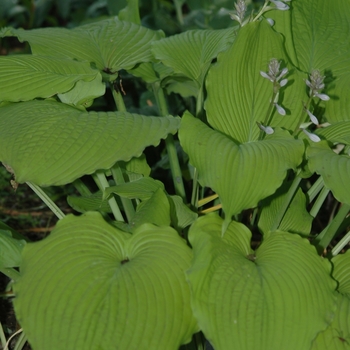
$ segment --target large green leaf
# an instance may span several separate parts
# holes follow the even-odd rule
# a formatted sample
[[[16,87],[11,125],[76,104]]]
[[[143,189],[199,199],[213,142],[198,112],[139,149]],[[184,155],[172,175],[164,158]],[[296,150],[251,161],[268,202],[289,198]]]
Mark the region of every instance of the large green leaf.
[[[200,181],[203,186],[211,187],[219,195],[228,220],[235,214],[239,214],[242,210],[256,206],[260,200],[272,194],[282,183],[288,169],[294,169],[301,162],[304,149],[302,141],[292,138],[289,133],[281,130],[262,141],[252,142],[238,145],[228,137],[217,131],[213,130],[197,119],[186,113],[182,119],[179,135],[181,143],[185,151],[189,155],[192,165],[198,168]]]
[[[281,35],[275,32],[266,21],[262,21],[249,24],[241,28],[232,47],[218,56],[218,63],[208,72],[207,83],[208,96],[206,107],[208,120],[212,127],[230,136],[239,143],[257,140],[260,132],[255,122],[267,123],[273,127],[280,126],[292,130],[298,126],[302,105],[302,99],[306,97],[303,79],[305,76],[294,70],[288,74],[289,84],[282,88],[278,102],[286,109],[287,115],[281,116],[275,110],[271,121],[266,120],[266,115],[268,111],[273,92],[273,85],[269,80],[262,77],[260,71],[266,72],[270,59],[275,58],[282,62],[281,69],[286,66],[290,68],[287,57],[283,48],[283,41]]]
[[[342,121],[333,124],[325,128],[323,128],[317,129],[316,133],[320,136],[325,138],[325,139],[334,143],[337,143],[350,144],[350,121]]]
[[[189,269],[192,253],[174,229],[167,227],[160,228],[149,224],[141,227],[132,235],[123,232],[107,224],[98,213],[88,213],[80,217],[68,216],[61,220],[49,237],[37,243],[27,245],[23,253],[23,262],[21,266],[21,277],[14,287],[16,315],[30,342],[35,350],[59,349],[177,349],[182,343],[189,342],[197,328],[190,306],[190,292],[185,277],[185,270]]]
[[[70,59],[64,58],[44,57],[32,55],[21,55],[19,56],[12,56],[0,57],[0,74],[2,78],[0,88],[0,101],[11,101],[13,102],[30,100],[39,97],[45,98],[53,96],[59,93],[63,93],[73,88],[78,81],[90,82],[97,78],[99,91],[95,92],[95,97],[103,95],[105,90],[101,75],[98,71],[91,68],[89,62],[78,62]]]
[[[85,174],[90,174],[99,169],[107,169],[120,160],[127,161],[134,157],[140,156],[145,147],[151,145],[156,145],[170,133],[176,133],[179,123],[179,118],[166,117],[162,118],[144,116],[122,112],[85,112],[63,104],[52,101],[29,101],[5,106],[1,108],[0,129],[0,160],[12,169],[16,177],[16,181],[20,183],[29,181],[41,186],[66,184]]]
[[[203,85],[204,79],[213,59],[218,55],[218,53],[227,49],[234,39],[234,30],[231,28],[223,30],[190,30],[183,33],[159,40],[153,43],[152,47],[152,51],[155,57],[160,60],[163,64],[172,68],[175,73],[184,75],[197,83],[198,89]]]
[[[91,62],[95,64],[98,69],[107,71],[116,72],[122,69],[130,69],[138,63],[145,62],[149,62],[154,60],[150,48],[152,41],[157,40],[163,36],[161,32],[156,32],[146,28],[130,22],[122,21],[115,17],[71,29],[61,28],[48,28],[29,30],[6,28],[0,32],[0,36],[16,36],[21,41],[28,41],[30,45],[33,54],[63,58],[71,58]]]
[[[272,233],[264,241],[254,254],[250,248],[251,232],[243,225],[234,221],[230,224],[223,238],[221,236],[222,219],[216,215],[209,215],[199,219],[190,229],[189,238],[194,250],[194,258],[191,269],[187,272],[193,295],[192,299],[193,311],[203,332],[216,350],[236,349],[245,350],[258,349],[281,350],[309,349],[317,333],[325,329],[331,321],[335,306],[335,282],[330,276],[331,266],[328,261],[319,257],[314,247],[306,240],[297,235],[281,232]]]
[[[337,350],[350,349],[350,270],[350,252],[348,251],[347,253],[338,255],[332,259],[333,267],[334,265],[332,276],[339,283],[338,290],[337,307],[333,321],[325,331],[320,333],[316,339],[314,340],[312,350],[326,350],[331,349]]]
[[[332,99],[326,103],[326,117],[331,123],[350,119],[350,101],[348,97],[350,93],[350,43],[349,39],[350,15],[350,0],[344,0],[323,1],[317,0],[292,0],[292,11],[275,11],[271,13],[271,17],[275,19],[275,28],[282,33],[285,39],[286,48],[289,56],[297,67],[304,72],[310,73],[312,69],[319,69],[322,74],[326,76],[326,92]]]
[[[325,142],[322,142],[314,145],[307,150],[308,164],[311,171],[317,173],[322,176],[326,187],[330,189],[337,200],[343,203],[350,204],[350,190],[349,186],[350,168],[350,157],[345,155],[339,155],[332,151]]]

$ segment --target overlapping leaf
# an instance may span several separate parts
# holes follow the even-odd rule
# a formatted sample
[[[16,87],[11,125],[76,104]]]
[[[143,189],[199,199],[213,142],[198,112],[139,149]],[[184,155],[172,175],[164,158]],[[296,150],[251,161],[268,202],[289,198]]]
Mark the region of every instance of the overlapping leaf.
[[[316,131],[317,135],[321,136],[322,137],[331,142],[336,143],[350,144],[350,121],[342,121],[333,124],[325,128],[321,128]]]
[[[311,171],[316,172],[321,175],[327,188],[331,190],[336,199],[340,202],[350,204],[350,191],[349,187],[350,167],[350,157],[345,155],[338,155],[331,150],[326,143],[318,143],[309,148],[307,152],[309,167]]]
[[[350,268],[350,255],[348,251],[347,253],[338,255],[332,259],[333,267],[334,265],[332,276],[339,283],[337,297],[337,306],[333,321],[327,329],[319,334],[313,343],[312,350],[326,350],[330,349],[334,350],[349,349],[350,347]]]
[[[42,186],[63,184],[71,182],[85,174],[90,174],[99,169],[107,169],[120,160],[127,161],[134,157],[140,156],[145,147],[157,144],[170,133],[176,133],[179,123],[179,119],[170,117],[161,118],[144,116],[120,112],[84,112],[63,104],[52,101],[30,101],[8,105],[1,108],[0,129],[0,160],[12,169],[19,184],[28,181]]]
[[[197,328],[190,306],[190,292],[185,277],[185,272],[189,267],[192,256],[192,252],[174,230],[168,227],[159,228],[152,225],[143,225],[132,235],[123,232],[107,224],[98,213],[89,213],[80,217],[68,216],[60,221],[55,229],[47,239],[27,246],[23,253],[23,262],[21,266],[21,278],[15,286],[16,299],[15,304],[16,314],[33,348],[37,350],[58,349],[95,349],[102,348],[111,349],[117,347],[123,349],[178,349],[181,343],[189,342],[192,334]]]
[[[234,222],[230,224],[223,238],[221,236],[222,219],[215,215],[210,215],[199,219],[190,229],[189,238],[194,250],[194,259],[188,277],[193,295],[192,302],[194,313],[203,332],[216,350],[237,349],[243,350],[260,349],[281,350],[309,349],[317,333],[325,329],[332,320],[332,315],[335,310],[335,281],[330,277],[331,267],[329,262],[319,257],[314,249],[305,238],[287,233],[279,232],[270,234],[254,254],[250,248],[250,232],[244,225]]]
[[[281,130],[262,141],[247,143],[238,145],[228,137],[217,131],[213,130],[188,113],[183,116],[179,135],[181,143],[185,151],[189,155],[191,163],[198,168],[201,185],[210,187],[219,195],[228,220],[235,214],[240,213],[243,209],[252,208],[262,199],[272,194],[282,183],[288,169],[294,169],[301,162],[304,149],[302,141],[293,139],[288,133]]]
[[[306,210],[306,197],[302,190],[299,188],[295,194],[278,228],[278,229],[282,231],[302,234],[306,235],[310,235],[313,218]],[[260,230],[266,235],[274,224],[276,217],[281,209],[287,196],[288,190],[291,184],[290,182],[285,182],[272,196],[267,198],[261,202],[262,211],[261,212],[258,225]]]
[[[38,97],[47,98],[55,95],[59,93],[63,93],[73,88],[78,81],[90,82],[97,78],[97,91],[92,91],[92,96],[97,97],[103,95],[105,89],[102,83],[102,77],[98,71],[91,68],[89,62],[79,62],[64,58],[45,57],[32,55],[21,55],[19,56],[8,56],[0,57],[0,73],[1,77],[0,94],[0,101],[10,101],[14,102],[21,101],[27,101]]]
[[[295,70],[291,70],[287,76],[289,80],[288,85],[282,88],[279,98],[278,103],[283,105],[287,112],[287,116],[281,116],[275,110],[271,121],[265,119],[273,92],[273,85],[269,80],[262,77],[259,71],[267,71],[268,64],[271,59],[275,58],[281,61],[281,69],[287,66],[291,69],[283,47],[283,41],[281,35],[275,32],[266,21],[262,21],[249,24],[241,28],[232,47],[218,56],[218,64],[209,70],[207,81],[208,98],[206,105],[208,120],[212,127],[230,136],[239,143],[258,140],[259,132],[256,122],[278,126],[293,130],[298,126],[302,105],[302,101],[305,97],[304,76]]]
[[[22,259],[21,254],[22,250],[26,243],[26,241],[14,238],[12,236],[10,231],[6,231],[1,229],[0,232],[0,269],[12,267],[18,267],[20,264]]]
[[[350,4],[349,0],[320,1],[315,0],[311,1],[307,1],[298,0],[292,2],[292,11],[277,11],[271,12],[271,17],[274,18],[276,23],[275,28],[282,33],[285,39],[286,47],[289,56],[297,67],[304,72],[310,73],[312,69],[319,69],[322,74],[326,76],[325,83],[325,91],[332,99],[326,103],[326,114],[327,120],[331,123],[350,119],[350,101],[348,97],[350,93],[350,43],[348,39],[348,33],[350,13]]]
[[[29,30],[6,28],[0,32],[0,36],[16,36],[21,41],[28,41],[31,47],[32,53],[37,55],[52,56],[59,58],[71,58],[90,62],[95,64],[98,69],[112,72],[116,72],[121,69],[130,69],[138,63],[145,62],[149,62],[154,60],[150,48],[151,42],[162,38],[162,33],[154,31],[130,22],[121,21],[116,17],[92,23],[72,29],[60,28],[48,28]]]
[[[223,30],[191,30],[180,34],[165,38],[153,43],[152,51],[157,59],[167,66],[171,67],[175,73],[182,74],[187,77],[196,82],[199,89],[203,85],[204,79],[212,61],[218,54],[218,53],[227,49],[234,39],[234,30],[232,28]]]

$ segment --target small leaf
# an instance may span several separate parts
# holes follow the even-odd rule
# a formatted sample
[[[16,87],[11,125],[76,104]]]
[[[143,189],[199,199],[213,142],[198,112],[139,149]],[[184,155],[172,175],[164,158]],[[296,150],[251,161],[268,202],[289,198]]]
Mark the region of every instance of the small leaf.
[[[84,83],[91,89],[91,83],[93,88],[88,96],[91,99],[103,95],[105,90],[101,75],[98,71],[91,68],[89,62],[79,62],[66,58],[45,57],[32,55],[22,55],[18,56],[10,56],[0,57],[0,74],[2,78],[2,82],[0,86],[0,101],[9,101],[14,102],[31,100],[38,97],[47,98],[55,95],[59,93],[64,93],[71,89],[78,83]],[[80,92],[80,98],[87,98],[85,92]]]
[[[22,259],[22,251],[25,245],[26,245],[26,241],[17,239],[12,237],[11,232],[0,229],[0,269],[20,266]]]
[[[343,203],[350,204],[350,189],[348,185],[350,174],[350,157],[345,155],[338,155],[331,150],[325,142],[319,142],[321,143],[311,145],[307,150],[308,165],[311,171],[317,173],[322,176],[326,187],[331,190],[337,200]]]

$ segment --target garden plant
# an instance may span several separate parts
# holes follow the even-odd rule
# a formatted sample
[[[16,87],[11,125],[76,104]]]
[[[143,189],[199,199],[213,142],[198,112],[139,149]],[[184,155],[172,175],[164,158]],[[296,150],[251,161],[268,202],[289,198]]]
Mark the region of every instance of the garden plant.
[[[148,28],[140,18],[138,0],[129,0],[115,15],[71,28],[59,27],[24,29],[7,26],[0,29],[1,39],[15,38],[28,45],[31,53],[0,56],[0,161],[13,176],[11,183],[14,188],[26,182],[60,219],[49,236],[37,242],[30,242],[5,224],[0,225],[0,271],[11,279],[8,287],[22,332],[16,346],[19,350],[27,339],[33,350],[90,349],[204,349],[210,344],[215,350],[350,349],[350,253],[345,252],[349,241],[350,177],[350,0],[267,0],[259,5],[241,0],[216,12],[225,27],[215,30],[208,20],[199,28],[172,34]],[[74,186],[76,194],[68,196],[67,201],[77,214],[65,215],[45,191],[45,186]],[[174,0],[178,22],[183,26],[186,20],[184,10],[205,14],[221,2]],[[330,196],[337,204],[334,213],[323,213],[323,205]],[[142,103],[131,105],[130,98],[133,92],[127,82],[133,82]],[[153,145],[162,150],[159,162],[150,161]],[[327,224],[315,231],[315,221],[322,217]],[[115,105],[108,110],[100,103],[107,98]],[[0,327],[0,342],[5,347],[7,335]],[[169,175],[158,177],[159,169]]]

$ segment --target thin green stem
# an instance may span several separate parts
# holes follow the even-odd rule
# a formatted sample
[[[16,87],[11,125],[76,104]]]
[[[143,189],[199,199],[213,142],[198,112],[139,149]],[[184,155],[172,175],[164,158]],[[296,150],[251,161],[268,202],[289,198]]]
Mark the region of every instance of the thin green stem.
[[[94,179],[97,185],[102,192],[103,192],[105,188],[109,187],[109,184],[107,179],[105,173],[101,171],[97,171],[93,176]],[[113,214],[116,220],[124,222],[124,219],[118,205],[116,200],[115,197],[111,197],[108,201],[109,204]]]
[[[310,215],[314,217],[317,215],[320,209],[328,195],[330,191],[330,190],[325,187],[323,187],[312,208],[310,211]]]
[[[7,341],[6,340],[6,339],[3,328],[1,322],[0,323],[0,339],[2,348],[4,348]]]
[[[133,204],[131,200],[127,198],[120,197],[128,222],[130,222],[132,218],[133,218],[135,214],[135,210]],[[111,169],[112,175],[114,180],[116,184],[120,184],[125,183],[124,177],[121,169],[118,163],[116,163]]]
[[[344,220],[348,214],[350,209],[350,205],[346,204],[342,204],[338,212],[330,224],[319,234],[315,240],[315,244],[317,249],[320,254],[324,253],[323,252],[329,244],[335,237],[339,232],[339,228],[341,227]]]
[[[15,346],[14,350],[22,350],[24,346],[28,339],[27,338],[26,334],[23,331],[18,338]]]
[[[73,184],[74,186],[80,194],[84,196],[88,196],[91,195],[91,191],[89,189],[84,183],[81,179],[78,179],[73,182]]]
[[[199,187],[198,180],[198,173],[197,168],[194,168],[193,180],[192,187],[191,204],[192,207],[197,209],[198,207],[198,191]]]
[[[20,277],[20,273],[15,269],[13,268],[9,268],[3,267],[5,268],[0,268],[0,272],[2,273],[11,279],[15,281]]]
[[[254,18],[252,21],[253,22],[259,19],[262,14],[264,13],[267,6],[269,2],[270,1],[266,0],[263,6],[258,13]]]
[[[61,219],[66,216],[65,215],[60,209],[52,200],[46,193],[42,188],[30,182],[27,182],[27,184],[38,196],[50,209],[58,218],[59,219]]]
[[[302,179],[301,177],[297,176],[296,176],[291,185],[291,186],[288,191],[284,201],[280,207],[278,212],[272,225],[270,230],[272,231],[272,232],[277,230],[280,225],[287,210],[295,194]]]
[[[125,112],[126,110],[125,104],[123,98],[121,94],[121,90],[114,84],[117,84],[115,81],[112,86],[111,84],[111,89],[113,97],[114,100],[118,111]]]
[[[310,96],[305,106],[305,110],[303,111],[301,111],[301,116],[299,120],[299,122],[296,127],[293,133],[295,136],[300,132],[300,125],[307,119],[308,115],[306,111],[306,109],[308,109],[312,100],[312,96],[311,98]]]
[[[332,256],[335,256],[339,254],[342,250],[350,241],[350,230],[338,243],[332,250],[331,252]]]
[[[265,117],[263,124],[265,126],[269,126],[269,124],[271,120],[272,113],[275,101],[276,98],[278,94],[278,91],[276,92],[274,87],[272,96],[270,104]],[[264,138],[265,134],[263,130],[261,130],[259,139],[261,140]]]
[[[169,134],[165,141],[168,156],[175,190],[176,194],[182,198],[185,203],[186,201],[186,194],[183,182],[182,176],[182,172],[180,166],[174,141],[173,135]],[[153,83],[152,87],[157,103],[161,116],[166,116],[169,114],[165,97],[163,90],[159,83]]]
[[[313,200],[314,200],[320,191],[321,191],[324,186],[324,182],[322,177],[320,176],[307,192],[307,196],[310,204]]]

